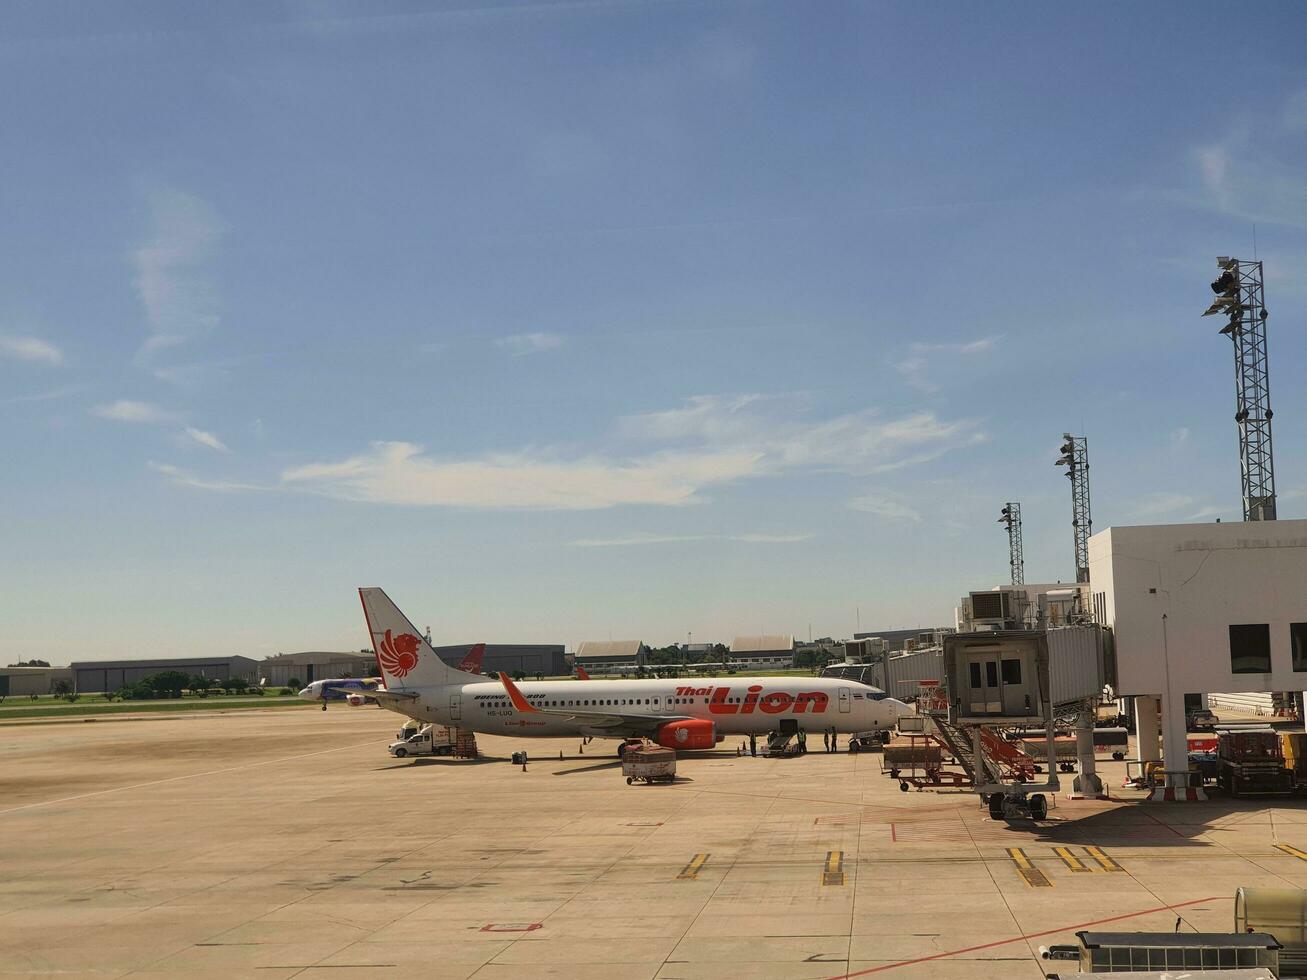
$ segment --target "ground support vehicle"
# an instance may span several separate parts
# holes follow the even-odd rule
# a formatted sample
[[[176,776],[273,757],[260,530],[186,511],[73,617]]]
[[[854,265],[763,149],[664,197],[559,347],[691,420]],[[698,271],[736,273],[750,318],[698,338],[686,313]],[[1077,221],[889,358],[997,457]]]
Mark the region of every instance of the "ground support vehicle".
[[[1299,732],[1284,732],[1279,734],[1286,767],[1293,775],[1294,787],[1297,792],[1307,791],[1307,733]]]
[[[433,755],[453,755],[455,748],[455,736],[454,731],[444,726],[423,725],[416,733],[389,744],[388,751],[393,757],[401,759],[410,756]]]
[[[975,785],[973,779],[966,771],[944,768],[944,747],[934,735],[922,733],[907,733],[900,735],[884,747],[881,762],[882,771],[898,781],[900,790],[906,792],[912,787],[919,789],[944,786],[963,787]]]
[[[1055,758],[1059,772],[1074,772],[1078,758],[1077,743],[1074,736],[1059,736],[1054,739]],[[1037,742],[1031,741],[1021,741],[1021,746],[1026,754],[1031,756],[1040,754],[1046,751],[1046,743],[1042,741]]]
[[[674,750],[647,743],[638,746],[628,743],[622,757],[622,771],[628,785],[638,782],[652,783],[659,782],[671,783],[675,781],[676,765],[676,755]]]
[[[1248,794],[1291,794],[1294,790],[1294,774],[1286,765],[1280,738],[1274,731],[1222,731],[1218,739],[1218,753],[1220,765],[1217,783],[1230,796],[1240,796]]]

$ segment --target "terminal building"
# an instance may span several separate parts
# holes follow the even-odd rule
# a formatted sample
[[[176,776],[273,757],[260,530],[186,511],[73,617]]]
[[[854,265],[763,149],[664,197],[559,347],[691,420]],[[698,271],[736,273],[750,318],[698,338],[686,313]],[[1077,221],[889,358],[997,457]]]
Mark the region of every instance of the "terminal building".
[[[641,640],[622,640],[620,641],[585,641],[580,644],[574,656],[575,664],[591,674],[618,673],[634,673],[647,663],[648,648]]]
[[[1114,631],[1118,695],[1133,696],[1140,759],[1164,762],[1168,784],[1164,798],[1195,798],[1198,792],[1188,787],[1185,704],[1213,692],[1256,694],[1307,689],[1307,520],[1281,520],[1246,523],[1215,523],[1110,528],[1091,537],[1088,543],[1090,582],[1097,619]],[[1159,752],[1159,706],[1163,744]]]
[[[568,675],[571,671],[562,644],[486,644],[481,673],[492,677],[499,672],[511,674],[518,671],[529,676],[555,677]],[[456,644],[433,647],[436,654],[449,665],[457,667],[471,650],[473,644]]]

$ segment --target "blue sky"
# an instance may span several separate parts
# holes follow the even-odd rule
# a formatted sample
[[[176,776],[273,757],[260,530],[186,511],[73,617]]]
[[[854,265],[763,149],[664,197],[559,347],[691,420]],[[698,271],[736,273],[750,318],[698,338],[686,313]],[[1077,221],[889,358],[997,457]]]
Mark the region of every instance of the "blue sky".
[[[1301,49],[1307,13],[1294,2],[1245,8],[1231,32],[1228,4],[1103,5],[718,2],[400,3],[42,3],[0,10],[0,117],[8,150],[0,156],[0,417],[5,445],[1,655],[53,659],[357,647],[366,642],[353,588],[379,584],[441,641],[722,640],[755,631],[821,635],[950,621],[958,594],[1006,579],[1006,540],[995,520],[1004,500],[1023,502],[1028,581],[1074,577],[1068,483],[1052,465],[1064,429],[1089,436],[1095,526],[1239,518],[1231,348],[1202,313],[1220,253],[1265,261],[1281,517],[1307,514],[1307,396],[1298,381],[1307,351],[1307,67]]]

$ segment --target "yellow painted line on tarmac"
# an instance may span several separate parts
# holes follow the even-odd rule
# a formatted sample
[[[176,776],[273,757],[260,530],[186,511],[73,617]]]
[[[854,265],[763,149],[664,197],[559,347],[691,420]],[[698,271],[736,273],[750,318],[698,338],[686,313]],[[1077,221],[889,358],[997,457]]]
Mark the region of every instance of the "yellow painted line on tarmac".
[[[697,853],[677,876],[678,880],[692,880],[697,878],[698,873],[704,866],[710,857],[710,853]]]
[[[1029,887],[1052,887],[1053,883],[1044,872],[1036,868],[1034,864],[1021,848],[1007,848],[1007,853],[1017,868],[1019,874]]]
[[[1112,872],[1124,872],[1124,868],[1119,865],[1100,848],[1096,846],[1086,846],[1085,850],[1105,871]]]
[[[822,884],[840,886],[845,885],[845,878],[843,870],[843,851],[836,850],[827,852],[823,873]]]
[[[1083,863],[1072,851],[1069,847],[1063,846],[1057,846],[1052,849],[1068,868],[1073,872],[1092,872],[1092,869]]]
[[[1283,852],[1302,860],[1307,861],[1307,853],[1291,845],[1283,843],[1276,843],[1274,846]]]

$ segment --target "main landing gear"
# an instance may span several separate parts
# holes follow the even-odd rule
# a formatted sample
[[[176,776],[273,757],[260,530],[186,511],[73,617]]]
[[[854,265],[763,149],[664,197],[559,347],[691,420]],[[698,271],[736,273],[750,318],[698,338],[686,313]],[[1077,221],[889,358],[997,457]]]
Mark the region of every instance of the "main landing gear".
[[[986,797],[990,818],[994,820],[1004,820],[1025,819],[1040,821],[1047,819],[1048,808],[1046,797],[1040,793],[1029,794],[1019,793],[993,793]]]

